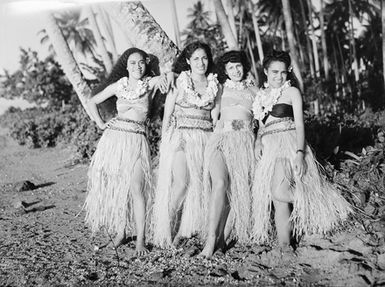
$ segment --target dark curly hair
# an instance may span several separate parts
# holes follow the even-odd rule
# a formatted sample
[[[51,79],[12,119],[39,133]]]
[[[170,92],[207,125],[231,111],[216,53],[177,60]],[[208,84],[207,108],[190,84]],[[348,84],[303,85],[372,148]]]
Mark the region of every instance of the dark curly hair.
[[[287,70],[290,67],[291,63],[291,58],[289,53],[285,51],[273,50],[271,52],[266,55],[263,61],[263,68],[267,70],[272,62],[281,62],[285,64]],[[290,80],[290,84],[295,87],[299,87],[297,78],[296,77],[293,71],[288,71],[287,76],[287,80]],[[261,85],[263,85],[263,83],[267,81],[267,77],[263,72],[263,81],[261,81]]]
[[[220,83],[224,83],[227,79],[229,79],[228,75],[226,73],[226,64],[230,62],[233,63],[241,63],[243,67],[243,76],[242,80],[246,79],[247,75],[251,68],[251,66],[248,60],[245,52],[241,51],[232,50],[225,53],[217,59],[215,67],[217,75],[218,75],[218,80]]]
[[[123,77],[129,77],[127,69],[127,61],[130,55],[137,53],[141,55],[145,60],[149,57],[147,53],[144,51],[138,48],[133,47],[126,50],[120,57],[117,61],[108,77],[98,86],[92,91],[93,96],[94,95],[100,92],[106,88],[106,87],[122,78]],[[150,75],[151,71],[149,64],[148,65],[146,61],[145,71],[145,75],[143,76],[147,76]]]
[[[213,59],[210,47],[206,44],[202,42],[197,41],[191,43],[186,46],[176,59],[173,65],[172,71],[178,74],[179,74],[183,71],[187,71],[190,70],[190,66],[187,62],[186,60],[191,58],[192,54],[198,49],[203,49],[205,52],[208,58],[208,65],[207,70],[205,74],[207,75],[213,71],[214,66]]]

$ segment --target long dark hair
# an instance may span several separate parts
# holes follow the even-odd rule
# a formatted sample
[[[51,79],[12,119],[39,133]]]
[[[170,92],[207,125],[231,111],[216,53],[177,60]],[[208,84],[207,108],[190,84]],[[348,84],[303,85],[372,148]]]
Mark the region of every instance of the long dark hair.
[[[147,64],[147,59],[149,58],[148,54],[144,51],[140,49],[134,47],[126,50],[120,57],[117,61],[108,77],[98,86],[92,91],[93,96],[94,95],[100,92],[106,88],[106,87],[122,78],[123,77],[129,77],[127,69],[127,61],[130,55],[137,53],[141,55],[146,62],[145,71],[145,75],[143,76],[147,76],[151,74],[151,70],[148,63]]]
[[[266,55],[263,61],[263,68],[267,70],[272,62],[281,62],[285,64],[286,68],[288,70],[291,64],[291,58],[288,52],[285,51],[273,50],[268,54]],[[298,80],[297,79],[293,71],[292,70],[288,71],[287,76],[287,80],[289,80],[292,87],[293,86],[299,88]],[[261,81],[261,85],[263,85],[263,83],[267,81],[267,77],[263,72],[263,81]]]
[[[179,74],[183,71],[187,71],[190,70],[190,66],[187,62],[187,60],[191,58],[192,54],[198,49],[203,49],[205,52],[208,58],[208,65],[206,73],[205,72],[206,76],[213,71],[214,66],[213,61],[213,59],[210,47],[206,44],[202,42],[197,41],[187,45],[180,54],[175,61],[172,68],[173,72]]]
[[[251,66],[249,62],[245,53],[246,52],[233,50],[225,53],[217,59],[215,67],[216,72],[218,76],[218,80],[220,83],[224,83],[227,79],[229,79],[228,75],[226,73],[226,64],[230,62],[233,63],[241,63],[243,67],[243,76],[242,80],[246,79],[247,75],[250,70]]]

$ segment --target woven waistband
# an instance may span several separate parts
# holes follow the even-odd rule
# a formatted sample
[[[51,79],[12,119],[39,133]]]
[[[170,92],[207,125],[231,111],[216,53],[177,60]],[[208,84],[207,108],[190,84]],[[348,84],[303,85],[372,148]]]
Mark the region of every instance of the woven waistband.
[[[212,121],[210,117],[211,116],[191,115],[176,115],[175,119],[176,123],[176,128],[179,129],[197,129],[205,131],[212,131],[213,129]]]
[[[110,120],[107,125],[107,128],[113,130],[131,133],[140,134],[146,136],[147,132],[147,121],[139,121],[128,119],[118,117]]]
[[[261,127],[259,133],[258,131],[258,136],[262,137],[268,135],[285,132],[288,131],[296,130],[296,128],[294,124],[293,118],[289,117],[285,117],[285,118],[276,119],[269,122],[265,125]],[[275,128],[273,126],[281,123],[287,123],[287,124],[281,127],[279,127]],[[268,128],[272,126],[273,128]]]

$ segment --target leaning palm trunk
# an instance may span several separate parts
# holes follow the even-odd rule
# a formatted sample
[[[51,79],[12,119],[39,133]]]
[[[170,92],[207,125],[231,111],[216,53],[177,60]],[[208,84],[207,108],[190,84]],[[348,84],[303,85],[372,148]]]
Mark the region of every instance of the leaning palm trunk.
[[[89,18],[89,22],[94,35],[97,46],[98,47],[102,57],[103,63],[106,69],[107,73],[109,73],[112,69],[112,62],[109,56],[98,25],[96,21],[96,19],[93,8],[89,5],[86,9]]]
[[[300,88],[303,92],[303,81],[302,76],[300,72],[298,61],[298,57],[296,48],[294,35],[293,30],[293,24],[289,0],[282,0],[283,8],[283,12],[286,30],[288,42],[289,44],[290,52],[292,56],[292,62],[294,71],[298,79],[299,84]]]
[[[145,7],[139,2],[113,2],[106,4],[106,10],[113,19],[115,19],[125,34],[131,39],[135,39],[136,47],[142,49],[151,54],[155,55],[159,61],[159,66],[161,71],[170,71],[174,59],[178,51],[176,46],[169,38]]]
[[[91,116],[87,107],[86,102],[91,96],[91,90],[84,78],[80,69],[77,64],[73,55],[55,19],[51,13],[46,13],[46,30],[49,37],[56,53],[58,61],[68,79],[71,83],[74,88],[81,103],[88,115]]]
[[[233,8],[232,0],[224,0],[225,5],[227,12],[229,23],[236,41],[238,41],[237,32],[235,21],[235,18]],[[241,21],[240,21],[241,23],[243,22]],[[241,30],[240,31],[241,33]]]
[[[111,24],[108,18],[102,9],[99,4],[92,7],[95,9],[97,16],[97,21],[101,26],[104,31],[104,34],[109,47],[110,47],[112,55],[112,62],[116,62],[118,58],[118,55],[112,29]]]
[[[226,40],[227,45],[230,50],[234,49],[238,49],[238,45],[235,37],[233,33],[228,19],[222,3],[221,0],[213,0],[213,2],[218,21],[221,26],[222,30],[222,32]]]

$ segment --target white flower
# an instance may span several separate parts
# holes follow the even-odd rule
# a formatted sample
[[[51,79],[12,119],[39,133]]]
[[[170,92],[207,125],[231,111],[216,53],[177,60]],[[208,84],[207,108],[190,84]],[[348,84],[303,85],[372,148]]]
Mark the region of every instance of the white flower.
[[[186,95],[185,98],[187,102],[198,107],[204,107],[214,102],[218,89],[218,84],[217,75],[210,73],[207,77],[208,84],[205,93],[202,95],[195,91],[191,77],[191,72],[184,71],[179,75],[179,80],[182,88],[185,92]]]
[[[262,89],[257,92],[255,99],[253,103],[253,110],[254,118],[258,120],[263,120],[268,113],[272,111],[273,106],[277,103],[282,94],[282,91],[289,87],[290,87],[290,81],[286,81],[282,86],[278,88],[273,88],[269,90],[271,91],[267,91],[267,89]]]
[[[255,86],[255,84],[253,80],[251,79],[247,79],[240,81],[237,82],[230,79],[227,79],[224,84],[224,86],[232,89],[239,90],[244,90],[248,88],[248,87]]]
[[[118,89],[119,96],[127,100],[134,100],[139,98],[147,92],[149,87],[149,78],[145,78],[144,80],[138,80],[136,85],[134,88],[129,86],[128,77],[124,77],[119,80],[119,84]]]

